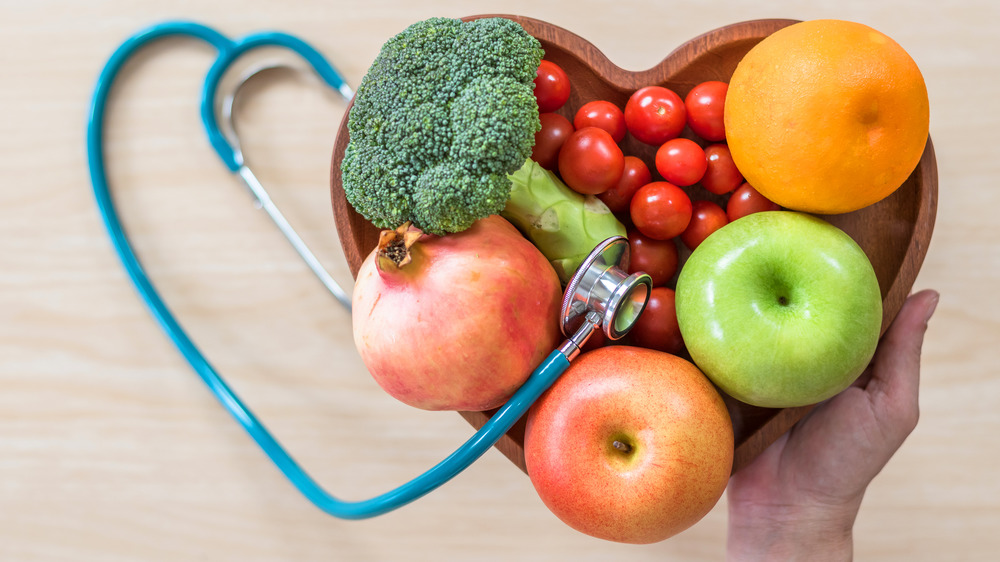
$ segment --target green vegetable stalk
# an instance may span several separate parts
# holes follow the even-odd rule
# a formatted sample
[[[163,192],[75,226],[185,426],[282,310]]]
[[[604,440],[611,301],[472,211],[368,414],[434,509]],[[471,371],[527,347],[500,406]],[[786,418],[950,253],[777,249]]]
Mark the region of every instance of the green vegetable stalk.
[[[587,255],[601,242],[612,236],[626,236],[626,228],[599,198],[592,195],[585,196],[574,191],[567,186],[556,176],[529,158],[518,171],[508,175],[513,185],[509,199],[501,215],[516,226],[550,260],[564,285],[568,282]]]

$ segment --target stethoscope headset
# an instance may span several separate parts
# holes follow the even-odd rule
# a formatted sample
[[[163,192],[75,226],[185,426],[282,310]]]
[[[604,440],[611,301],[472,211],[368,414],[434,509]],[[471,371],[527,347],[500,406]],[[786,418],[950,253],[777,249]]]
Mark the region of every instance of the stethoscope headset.
[[[204,25],[190,22],[165,22],[146,29],[124,41],[111,56],[99,76],[90,107],[87,131],[88,162],[96,202],[114,247],[132,283],[157,322],[221,404],[248,433],[283,474],[309,500],[326,513],[342,519],[366,519],[397,509],[431,492],[467,468],[495,444],[568,367],[590,335],[600,329],[608,339],[617,340],[629,331],[647,303],[652,281],[645,273],[626,274],[629,244],[623,237],[608,238],[596,247],[578,269],[565,290],[561,313],[561,329],[567,339],[542,362],[513,396],[482,427],[449,456],[416,478],[379,496],[360,501],[343,501],[326,492],[292,457],[228,385],[193,342],[162,299],[141,264],[122,225],[111,194],[105,169],[103,126],[110,92],[123,65],[142,47],[164,37],[189,37],[204,41],[217,49],[218,56],[207,72],[201,94],[200,115],[211,145],[228,169],[238,176],[320,281],[346,309],[350,310],[350,297],[326,271],[272,202],[269,196],[245,162],[233,124],[233,103],[237,90],[254,75],[274,65],[257,66],[242,74],[228,93],[220,97],[224,78],[246,53],[265,47],[276,47],[297,55],[320,80],[349,101],[353,91],[329,62],[311,46],[296,37],[276,32],[257,33],[233,40]]]

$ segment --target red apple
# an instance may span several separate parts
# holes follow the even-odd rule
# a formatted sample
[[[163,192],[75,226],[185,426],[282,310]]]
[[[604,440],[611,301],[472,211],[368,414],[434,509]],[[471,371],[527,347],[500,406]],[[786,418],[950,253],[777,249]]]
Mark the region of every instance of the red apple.
[[[613,345],[582,354],[528,412],[524,448],[528,474],[543,503],[562,521],[581,532],[603,539],[629,543],[650,543],[664,540],[690,527],[711,510],[726,488],[732,465],[734,440],[730,417],[720,395],[695,365],[681,358],[655,350]]]

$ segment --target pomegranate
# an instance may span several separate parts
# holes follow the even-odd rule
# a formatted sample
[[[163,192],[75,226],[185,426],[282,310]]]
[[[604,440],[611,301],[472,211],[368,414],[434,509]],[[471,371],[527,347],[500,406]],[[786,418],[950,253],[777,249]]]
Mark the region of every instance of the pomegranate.
[[[356,346],[369,372],[385,391],[406,404],[428,410],[485,410],[501,406],[558,343],[562,286],[551,264],[512,224],[495,214],[478,221],[468,230],[440,237],[424,234],[407,224],[394,231],[383,231],[378,247],[365,260],[358,273],[353,295],[353,329]]]

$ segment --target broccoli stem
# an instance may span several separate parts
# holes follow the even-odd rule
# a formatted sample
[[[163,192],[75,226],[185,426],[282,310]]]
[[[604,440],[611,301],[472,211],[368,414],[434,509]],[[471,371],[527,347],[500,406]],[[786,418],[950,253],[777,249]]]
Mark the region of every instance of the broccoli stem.
[[[626,236],[626,228],[597,196],[579,194],[568,187],[556,176],[529,158],[519,170],[508,176],[512,183],[511,194],[501,215],[517,227],[550,261],[564,284],[568,283],[581,263],[598,244],[612,236]]]

